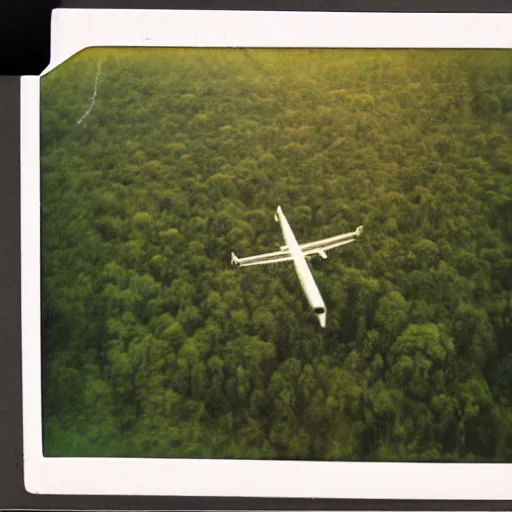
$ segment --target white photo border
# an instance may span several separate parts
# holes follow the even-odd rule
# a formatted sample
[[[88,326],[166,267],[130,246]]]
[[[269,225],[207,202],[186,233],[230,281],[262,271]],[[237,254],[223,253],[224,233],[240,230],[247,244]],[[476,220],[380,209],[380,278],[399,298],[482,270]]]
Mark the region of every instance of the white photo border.
[[[42,446],[42,413],[40,322],[40,204],[39,75],[21,78],[21,266],[24,483],[27,492],[37,494],[90,495],[200,496],[214,497],[427,500],[512,500],[512,464],[322,462],[221,460],[94,458],[44,458]],[[440,14],[235,11],[98,10],[56,9],[52,17],[51,63],[42,75],[46,74],[76,53],[88,47],[129,46],[165,47],[412,48],[512,48],[512,14]]]

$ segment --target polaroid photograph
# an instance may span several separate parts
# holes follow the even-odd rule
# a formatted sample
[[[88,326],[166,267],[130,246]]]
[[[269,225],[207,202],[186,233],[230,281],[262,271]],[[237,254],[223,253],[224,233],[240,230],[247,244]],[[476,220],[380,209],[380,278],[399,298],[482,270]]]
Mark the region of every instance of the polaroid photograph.
[[[32,494],[52,494],[423,500],[511,500],[512,494],[512,41],[511,15],[459,15],[169,11],[55,10],[52,31],[52,61],[41,77],[24,77],[21,84],[22,324],[25,488]]]

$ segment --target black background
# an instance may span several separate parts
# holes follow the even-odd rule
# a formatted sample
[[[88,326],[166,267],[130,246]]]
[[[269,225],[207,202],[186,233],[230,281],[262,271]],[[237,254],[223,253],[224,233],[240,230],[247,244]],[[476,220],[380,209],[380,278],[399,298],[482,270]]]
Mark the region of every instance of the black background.
[[[20,251],[19,142],[19,75],[38,75],[49,63],[51,10],[58,7],[73,8],[121,8],[267,10],[351,11],[368,12],[512,12],[512,0],[423,0],[419,1],[393,0],[277,0],[183,0],[175,1],[153,0],[0,0],[0,76],[0,91],[0,510],[60,510],[101,509],[132,510],[143,509],[160,510],[209,509],[238,510],[242,509],[279,510],[512,510],[512,502],[459,502],[406,501],[265,499],[104,496],[39,496],[26,493],[23,486],[22,440],[21,363]]]

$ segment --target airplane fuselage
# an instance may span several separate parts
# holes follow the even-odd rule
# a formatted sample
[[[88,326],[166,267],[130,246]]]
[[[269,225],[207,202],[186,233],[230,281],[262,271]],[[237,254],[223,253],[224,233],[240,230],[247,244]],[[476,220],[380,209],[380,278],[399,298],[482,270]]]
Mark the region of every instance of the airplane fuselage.
[[[324,328],[326,324],[326,306],[304,255],[297,240],[280,206],[278,206],[276,214],[276,219],[279,223],[281,228],[284,240],[292,258],[299,280],[306,296],[309,304],[317,316],[320,324]]]

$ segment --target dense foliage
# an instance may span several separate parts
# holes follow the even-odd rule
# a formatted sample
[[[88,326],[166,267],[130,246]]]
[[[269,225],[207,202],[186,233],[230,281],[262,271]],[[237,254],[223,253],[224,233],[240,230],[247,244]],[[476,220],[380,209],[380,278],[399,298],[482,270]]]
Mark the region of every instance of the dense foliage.
[[[347,460],[512,461],[512,58],[504,51],[431,51],[92,49],[78,55],[43,78],[41,88],[42,130],[43,354],[45,454],[59,456],[213,457]],[[300,242],[366,227],[362,238],[310,263],[327,306],[327,328],[323,331],[309,308],[291,264],[235,269],[229,264],[232,249],[241,257],[276,249],[283,242],[273,214],[281,204]],[[99,59],[102,63],[94,106],[82,124],[76,124],[90,105]]]

